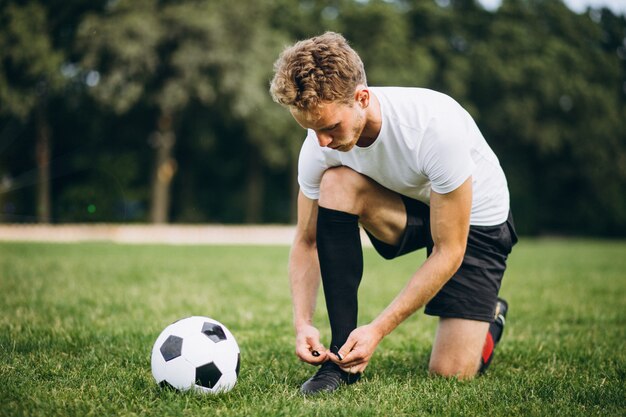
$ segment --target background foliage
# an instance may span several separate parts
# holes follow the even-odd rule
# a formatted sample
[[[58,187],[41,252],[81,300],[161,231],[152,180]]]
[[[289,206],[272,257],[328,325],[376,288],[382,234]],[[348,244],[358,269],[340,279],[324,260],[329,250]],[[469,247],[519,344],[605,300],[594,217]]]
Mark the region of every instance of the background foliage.
[[[497,11],[488,11],[472,0],[431,1],[421,0],[210,0],[59,0],[37,1],[0,0],[0,219],[5,222],[290,222],[293,218],[297,150],[304,135],[286,111],[272,103],[267,91],[273,62],[283,47],[295,40],[330,30],[342,31],[363,58],[371,85],[399,85],[429,87],[450,94],[469,110],[499,157],[509,180],[513,208],[520,232],[626,236],[626,18],[603,8],[576,15],[557,0],[505,0]]]

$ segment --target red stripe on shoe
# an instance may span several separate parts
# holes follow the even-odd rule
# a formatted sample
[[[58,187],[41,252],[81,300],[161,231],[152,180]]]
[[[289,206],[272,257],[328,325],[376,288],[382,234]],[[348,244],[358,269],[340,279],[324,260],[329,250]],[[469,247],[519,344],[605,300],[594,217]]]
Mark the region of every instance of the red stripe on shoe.
[[[483,348],[482,357],[483,363],[487,363],[489,360],[493,352],[494,348],[494,341],[492,336],[490,332],[489,333],[488,331],[486,340]]]

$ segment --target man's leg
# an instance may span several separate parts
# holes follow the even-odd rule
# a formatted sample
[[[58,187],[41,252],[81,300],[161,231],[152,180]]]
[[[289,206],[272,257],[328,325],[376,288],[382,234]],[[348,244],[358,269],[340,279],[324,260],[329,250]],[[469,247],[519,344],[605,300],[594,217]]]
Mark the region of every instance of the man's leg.
[[[487,335],[489,323],[480,321],[454,318],[440,318],[431,355],[429,367],[430,372],[444,376],[455,376],[461,379],[470,378],[476,375],[481,362],[481,356]]]
[[[366,177],[346,167],[329,169],[324,175],[321,184],[317,228],[317,247],[327,308],[330,320],[332,335],[331,346],[341,347],[346,341],[351,331],[356,328],[358,307],[357,294],[363,271],[363,260],[359,229],[359,222],[363,223],[371,233],[378,234],[379,239],[392,244],[398,241],[406,223],[406,212],[400,196],[388,190]]]
[[[515,241],[512,227],[507,222],[494,226],[471,226],[463,262],[460,268],[432,300],[425,307],[426,314],[440,317],[430,363],[431,373],[462,378],[472,377],[478,372],[484,372],[491,361],[495,345],[500,339],[506,314],[506,302],[498,297],[500,286],[506,267],[506,260]]]
[[[487,370],[493,358],[495,348],[503,333],[508,306],[505,300],[499,298],[497,303],[494,321],[490,323],[472,320],[453,318],[440,318],[429,366],[429,370],[433,373],[445,376],[457,376],[462,379],[474,376],[477,372],[482,374]]]
[[[363,271],[363,262],[362,249],[357,215],[320,206],[318,212],[317,235],[316,241],[325,298],[330,324],[332,337],[330,346],[339,348],[344,344],[352,330],[356,327],[357,322],[358,306],[357,294]]]
[[[397,243],[404,229],[406,222],[406,211],[400,196],[388,190],[366,177],[346,167],[338,167],[326,171],[321,182],[317,227],[317,249],[332,337],[331,346],[341,347],[357,324],[358,307],[357,294],[363,271],[363,261],[359,229],[359,221],[363,224],[382,241],[392,244]],[[352,383],[360,378],[340,370],[338,366],[329,361],[324,364],[315,375],[303,384],[301,391],[308,395],[337,389],[341,383]]]

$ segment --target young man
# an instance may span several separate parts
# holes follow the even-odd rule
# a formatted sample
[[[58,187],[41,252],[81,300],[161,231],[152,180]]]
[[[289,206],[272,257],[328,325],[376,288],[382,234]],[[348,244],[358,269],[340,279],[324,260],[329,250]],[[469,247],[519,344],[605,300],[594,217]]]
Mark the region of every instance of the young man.
[[[330,32],[299,42],[283,51],[276,63],[270,90],[274,100],[288,108],[295,120],[308,131],[299,159],[298,221],[289,264],[289,269],[296,335],[296,354],[302,361],[322,367],[300,389],[305,394],[333,391],[341,385],[356,382],[366,367],[380,341],[415,311],[426,305],[424,313],[440,317],[428,368],[435,374],[468,378],[485,369],[491,360],[494,345],[501,335],[507,307],[505,301],[497,298],[508,255],[517,239],[509,209],[509,196],[506,179],[498,161],[469,114],[449,96],[426,89],[368,87],[362,61],[341,35]],[[357,290],[364,270],[358,223],[363,226],[377,251],[387,260],[425,246],[428,257],[389,306],[370,323],[357,328]],[[332,335],[330,350],[325,348],[312,321],[321,274]]]

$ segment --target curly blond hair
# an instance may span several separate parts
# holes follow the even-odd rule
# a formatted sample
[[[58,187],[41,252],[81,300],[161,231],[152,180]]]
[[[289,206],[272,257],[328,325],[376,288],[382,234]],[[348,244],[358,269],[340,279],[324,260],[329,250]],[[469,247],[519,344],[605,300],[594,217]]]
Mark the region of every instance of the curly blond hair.
[[[271,82],[270,91],[273,100],[279,104],[305,112],[317,109],[323,102],[337,102],[349,105],[353,100],[356,87],[360,84],[366,85],[366,77],[363,64],[359,56],[349,45],[345,38],[340,34],[333,32],[327,32],[322,35],[300,41],[285,49],[274,64],[274,76]]]

